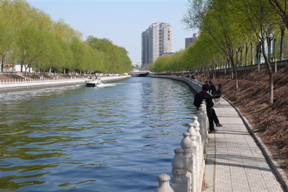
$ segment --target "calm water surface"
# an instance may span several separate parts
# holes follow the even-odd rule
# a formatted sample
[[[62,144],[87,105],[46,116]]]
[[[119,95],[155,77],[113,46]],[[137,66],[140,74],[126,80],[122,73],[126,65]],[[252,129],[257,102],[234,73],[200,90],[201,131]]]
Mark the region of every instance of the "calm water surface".
[[[0,191],[83,191],[106,192],[111,191],[118,192],[155,191],[158,185],[157,176],[162,173],[167,173],[171,176],[171,162],[174,155],[173,151],[176,147],[180,147],[183,132],[187,130],[187,124],[191,122],[194,111],[192,94],[186,85],[170,80],[150,78],[131,78],[127,80],[114,83],[108,83],[99,88],[88,88],[81,86],[74,86],[8,93],[0,94],[1,103],[0,122]]]

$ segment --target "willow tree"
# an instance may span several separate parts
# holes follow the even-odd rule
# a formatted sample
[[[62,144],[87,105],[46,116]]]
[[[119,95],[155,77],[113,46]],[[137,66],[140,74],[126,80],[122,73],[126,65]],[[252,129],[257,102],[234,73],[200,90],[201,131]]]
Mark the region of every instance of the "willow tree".
[[[184,16],[182,20],[183,23],[185,23],[188,29],[199,29],[203,24],[204,19],[209,9],[209,0],[188,0],[188,7],[187,12]]]
[[[158,72],[165,71],[166,67],[168,64],[169,57],[170,58],[173,56],[168,55],[164,57],[161,57],[163,56],[158,57],[156,61],[149,66],[149,70],[154,72]]]
[[[10,50],[13,39],[13,34],[11,30],[5,25],[0,21],[0,47],[1,65],[1,72],[3,72],[4,63],[5,59],[5,57]]]
[[[240,42],[239,40],[242,35],[239,29],[240,28],[239,24],[235,18],[235,9],[231,5],[233,2],[229,0],[215,0],[210,7],[209,11],[205,17],[203,25],[201,26],[201,30],[209,33],[220,49],[229,59],[231,66],[235,79],[235,89],[238,90],[238,78],[236,66],[234,59],[235,49],[239,46]],[[234,18],[233,16],[232,12],[234,14]]]
[[[194,63],[197,63],[198,68],[202,68],[204,70],[208,69],[208,70],[212,68],[213,70],[213,78],[215,78],[215,68],[220,65],[220,61],[222,58],[223,53],[221,51],[218,47],[218,46],[209,33],[203,31],[193,46],[189,47],[189,51],[190,55],[194,58]]]
[[[102,56],[102,69],[107,72],[119,73],[131,71],[132,67],[131,66],[131,61],[129,57],[128,56],[128,52],[122,47],[117,46],[113,44],[110,40],[106,39],[99,39],[95,37],[91,36],[89,36],[86,41],[87,44],[94,49],[98,51]]]
[[[45,50],[44,42],[46,37],[42,31],[38,30],[31,26],[27,25],[20,30],[18,31],[17,36],[17,50],[16,50],[19,56],[21,63],[21,72],[23,71],[23,67],[25,64],[25,72],[36,59],[41,56],[41,55]]]
[[[63,40],[64,39],[59,39],[56,37],[59,41],[60,47],[61,45],[61,49],[63,53],[63,54],[65,57],[64,63],[62,63],[63,72],[65,75],[66,71],[67,70],[71,70],[72,68],[72,64],[74,63],[73,59],[74,60],[73,54],[70,43]]]
[[[190,71],[199,68],[207,68],[212,66],[214,67],[218,62],[218,58],[220,57],[220,53],[218,48],[213,40],[209,34],[205,36],[205,33],[202,33],[198,39],[194,43],[190,44],[188,48],[184,50],[181,50],[172,55],[166,55],[158,57],[157,60],[148,68],[152,71],[158,72],[165,71],[173,72],[178,71]]]
[[[77,71],[75,70],[79,69],[79,66],[83,64],[84,58],[84,54],[85,48],[81,41],[77,38],[75,36],[72,40],[71,47],[72,53],[73,51],[74,61],[73,59],[74,63],[72,65],[72,69],[75,73]]]
[[[283,60],[284,58],[284,53],[283,49],[284,45],[284,41],[285,29],[287,29],[288,29],[288,5],[287,0],[268,0],[270,4],[274,10],[276,14],[278,14],[281,19],[281,22],[279,22],[280,28],[280,60]],[[285,27],[286,25],[286,28]]]
[[[63,21],[65,20],[60,19],[60,20],[54,23],[53,22],[52,28],[52,32],[56,37],[61,39],[66,42],[72,43],[73,38],[76,38],[81,39],[82,37],[82,36],[81,32],[77,31],[72,28],[67,24]]]
[[[279,32],[279,26],[277,21],[279,21],[279,17],[271,10],[271,5],[266,1],[257,1],[241,0],[245,8],[244,10],[244,14],[243,14],[249,22],[252,30],[253,30],[255,34],[261,43],[261,48],[265,63],[268,69],[269,80],[270,88],[270,103],[273,104],[274,100],[274,84],[273,77],[274,73],[272,68],[271,65],[271,56],[270,52],[271,48],[271,43],[273,39],[276,35],[277,31]],[[266,47],[266,43],[267,45],[267,50]]]
[[[21,71],[23,71],[23,64],[28,67],[32,66],[40,71],[47,70],[48,68],[59,71],[63,71],[70,70],[75,71],[79,70],[83,71],[124,72],[131,70],[131,61],[126,50],[122,47],[117,46],[107,39],[90,39],[97,42],[97,46],[92,47],[88,40],[88,47],[86,41],[82,41],[82,34],[72,28],[62,20],[54,22],[49,15],[38,9],[32,7],[24,0],[0,0],[0,56],[3,63],[6,55],[9,54],[13,61],[21,62]],[[3,71],[3,64],[1,70]]]
[[[268,1],[273,8],[280,17],[285,25],[286,25],[287,30],[288,28],[288,4],[287,0],[268,0]]]
[[[118,47],[117,50],[118,48],[118,66],[117,71],[118,73],[122,73],[131,71],[132,67],[131,66],[131,61],[129,57],[128,58],[128,53],[126,49],[122,47]]]

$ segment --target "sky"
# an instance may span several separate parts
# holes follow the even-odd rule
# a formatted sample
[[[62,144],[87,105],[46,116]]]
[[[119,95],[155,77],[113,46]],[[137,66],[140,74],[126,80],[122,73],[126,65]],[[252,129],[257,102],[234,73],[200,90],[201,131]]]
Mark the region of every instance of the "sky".
[[[83,40],[86,40],[87,37],[91,35],[98,38],[106,38],[112,41],[115,45],[123,47],[127,50],[130,58],[132,62],[139,63],[141,62],[141,33],[147,29],[152,23],[158,22],[162,22],[170,24],[172,28],[172,51],[175,52],[185,48],[185,38],[190,37],[198,31],[196,30],[186,29],[185,24],[181,21],[184,15],[186,14],[188,6],[188,0],[26,0],[30,5],[45,12],[50,15],[53,21],[57,21],[62,19],[75,30],[80,31],[83,35]]]

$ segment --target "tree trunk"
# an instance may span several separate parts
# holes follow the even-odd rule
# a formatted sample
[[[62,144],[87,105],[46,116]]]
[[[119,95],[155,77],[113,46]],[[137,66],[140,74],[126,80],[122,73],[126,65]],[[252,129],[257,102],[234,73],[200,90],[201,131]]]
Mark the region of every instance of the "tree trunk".
[[[244,49],[243,51],[244,47],[243,45],[240,50],[241,51],[240,54],[240,66],[243,66],[243,53]]]
[[[271,63],[271,43],[272,39],[269,37],[267,38],[266,39],[267,43],[268,47],[267,46],[268,52],[268,59]]]
[[[257,50],[258,52],[258,62],[257,63],[258,67],[258,71],[260,71],[260,67],[261,57],[261,46],[260,44]]]
[[[251,45],[251,65],[254,65],[255,61],[254,52],[254,45],[252,40]]]
[[[273,72],[272,70],[270,61],[265,52],[264,41],[260,42],[262,43],[262,48],[263,56],[265,60],[266,65],[267,65],[269,76],[270,92],[270,104],[273,104],[274,100],[274,87],[273,76]],[[268,44],[268,49],[269,47],[269,42]],[[268,53],[269,55],[269,50]]]
[[[274,65],[274,69],[275,67],[274,73],[278,72],[277,71],[277,64],[276,51],[276,37],[274,40],[273,46],[274,60],[275,64]]]
[[[216,75],[216,65],[214,66],[213,75],[213,80],[215,80],[215,75],[216,77],[215,73]]]
[[[246,44],[245,51],[245,66],[249,65],[248,64],[248,53],[249,49],[248,44]]]
[[[274,82],[273,78],[273,72],[271,73],[270,71],[269,73],[269,77],[270,91],[270,104],[273,104],[274,102],[274,83],[273,80]]]
[[[21,74],[23,72],[23,68],[24,62],[22,59],[21,66]]]
[[[239,64],[239,51],[241,50],[236,50],[236,66],[240,65]]]
[[[29,69],[30,65],[29,67],[29,63],[28,65],[24,66],[25,72],[25,78],[27,75],[27,69]],[[28,72],[29,72],[29,71],[28,70]]]
[[[237,92],[238,88],[238,77],[236,67],[234,63],[233,57],[231,58],[230,59],[231,65],[233,69],[232,71],[231,69],[232,75],[233,76],[234,76],[235,82],[235,89]],[[234,72],[234,75],[233,74]]]
[[[224,65],[225,69],[224,67],[225,73],[226,76],[228,65],[228,61],[225,62],[225,59],[224,61]]]
[[[282,61],[284,58],[284,50],[283,52],[284,48],[284,43],[285,29],[287,28],[283,27],[285,28],[281,28],[281,33],[280,48],[280,60]]]
[[[4,72],[4,65],[5,55],[2,55],[2,59],[1,72]]]

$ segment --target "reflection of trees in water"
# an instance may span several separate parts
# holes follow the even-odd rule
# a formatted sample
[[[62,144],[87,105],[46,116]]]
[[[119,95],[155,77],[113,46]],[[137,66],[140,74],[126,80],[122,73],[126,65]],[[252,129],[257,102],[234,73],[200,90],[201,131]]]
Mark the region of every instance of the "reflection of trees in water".
[[[160,119],[162,114],[166,114],[174,111],[179,109],[173,109],[175,105],[180,107],[183,105],[186,109],[191,110],[192,109],[182,104],[185,99],[192,104],[192,101],[188,101],[192,98],[189,97],[191,94],[187,86],[182,83],[166,79],[153,79],[141,84],[141,89],[143,97],[141,97],[141,102],[142,112],[144,112],[146,117],[152,117],[160,114]]]
[[[113,114],[108,112],[113,111],[113,107],[103,101],[98,104],[107,109],[106,111],[95,107],[89,102],[82,98],[83,88],[75,93],[72,89],[68,94],[62,91],[53,94],[50,92],[45,93],[40,91],[25,98],[24,93],[17,93],[18,97],[11,98],[5,103],[1,104],[0,121],[0,172],[14,175],[8,176],[0,177],[0,189],[12,191],[27,186],[46,183],[39,178],[51,173],[48,169],[58,167],[64,164],[83,166],[108,166],[100,160],[99,163],[80,163],[73,160],[65,162],[64,159],[73,159],[73,154],[72,149],[77,151],[83,147],[87,147],[95,148],[95,146],[102,146],[109,143],[117,143],[117,138],[105,138],[105,136],[119,134],[124,132],[115,128],[112,130],[102,125],[116,125],[117,123],[109,117],[119,118],[124,116],[120,114]],[[86,182],[81,181],[73,184],[80,184]],[[67,186],[74,183],[67,183],[62,186]],[[114,100],[111,104],[118,102]],[[83,99],[78,100],[77,96]],[[25,181],[18,181],[20,179]]]
[[[32,180],[19,182],[15,182],[12,180],[21,179],[25,179],[37,177],[42,177],[40,176],[45,175],[45,173],[41,174],[38,174],[26,176],[14,176],[16,175],[10,176],[5,176],[0,178],[0,189],[12,191],[14,191],[26,186],[37,185],[46,183],[44,182],[46,181]]]

